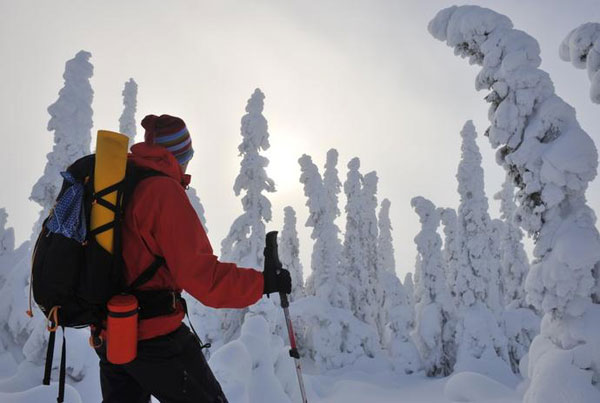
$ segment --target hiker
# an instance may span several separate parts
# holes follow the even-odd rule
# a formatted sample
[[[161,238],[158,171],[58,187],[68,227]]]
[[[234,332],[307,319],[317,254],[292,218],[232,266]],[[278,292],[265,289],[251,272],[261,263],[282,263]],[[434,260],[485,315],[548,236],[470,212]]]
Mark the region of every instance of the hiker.
[[[162,290],[171,294],[175,312],[139,321],[137,356],[132,362],[120,366],[107,361],[105,344],[100,344],[96,349],[100,359],[100,373],[103,401],[107,403],[125,402],[130,403],[149,402],[151,394],[162,402],[228,402],[207,363],[201,350],[201,342],[182,321],[186,311],[185,303],[178,294],[183,290],[207,306],[217,308],[244,308],[257,302],[264,293],[282,292],[289,294],[291,290],[291,278],[287,269],[264,276],[262,272],[249,268],[241,268],[232,263],[224,263],[217,260],[203,227],[185,192],[191,177],[184,173],[194,153],[190,135],[182,119],[167,115],[147,115],[142,122],[145,132],[145,141],[132,146],[129,161],[140,167],[159,171],[162,175],[149,177],[138,184],[125,210],[122,231],[122,253],[126,268],[125,279],[129,285],[159,256],[164,258],[165,264],[138,290],[142,295],[145,290]]]

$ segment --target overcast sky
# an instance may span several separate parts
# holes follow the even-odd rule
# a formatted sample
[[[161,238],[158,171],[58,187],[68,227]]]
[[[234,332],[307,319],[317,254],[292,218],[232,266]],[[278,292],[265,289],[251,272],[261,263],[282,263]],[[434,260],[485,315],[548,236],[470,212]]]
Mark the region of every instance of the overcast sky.
[[[217,254],[231,223],[242,212],[240,200],[231,190],[239,168],[240,119],[249,96],[257,86],[266,94],[264,115],[268,119],[271,147],[264,155],[272,161],[266,172],[275,180],[279,192],[268,196],[273,204],[274,219],[266,229],[281,229],[284,206],[292,205],[298,214],[302,262],[308,275],[312,242],[304,225],[307,215],[297,159],[305,152],[322,168],[327,150],[333,146],[340,152],[339,176],[344,182],[347,162],[357,155],[363,174],[376,169],[379,177],[379,201],[389,197],[398,274],[413,270],[416,253],[413,239],[420,229],[417,217],[410,207],[410,198],[421,194],[439,206],[458,207],[455,176],[460,154],[460,130],[466,120],[472,119],[481,135],[488,126],[485,93],[473,89],[478,68],[453,55],[452,49],[428,35],[427,24],[439,10],[454,4],[477,4],[510,16],[516,28],[526,31],[540,42],[544,69],[550,73],[559,95],[576,108],[579,122],[598,144],[600,140],[600,105],[593,105],[588,97],[589,83],[586,73],[558,59],[558,46],[568,32],[584,22],[600,22],[600,0],[548,1],[513,0],[456,2],[439,0],[415,1],[344,0],[300,1],[265,0],[211,1],[28,1],[0,0],[0,75],[3,84],[0,93],[1,150],[0,165],[0,207],[5,207],[19,242],[28,238],[40,207],[28,199],[32,186],[42,173],[54,137],[45,129],[49,118],[46,108],[58,98],[65,62],[82,49],[92,53],[94,101],[94,129],[117,130],[122,107],[121,88],[131,76],[139,83],[137,121],[147,114],[172,114],[184,118],[191,133],[196,154],[188,170],[206,210],[209,237]],[[488,199],[499,189],[505,173],[494,162],[493,151],[485,138],[477,139],[483,154]],[[593,208],[600,208],[600,187],[596,179],[587,193]],[[491,216],[498,216],[497,203],[491,202]],[[338,223],[342,231],[346,221],[341,217]]]

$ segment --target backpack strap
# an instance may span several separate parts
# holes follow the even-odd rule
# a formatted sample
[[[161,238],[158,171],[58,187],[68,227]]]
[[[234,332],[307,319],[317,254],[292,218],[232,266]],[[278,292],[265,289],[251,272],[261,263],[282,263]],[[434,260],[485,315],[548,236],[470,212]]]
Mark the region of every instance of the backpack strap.
[[[59,382],[57,402],[62,403],[64,400],[66,377],[66,347],[65,328],[62,326],[62,342],[61,357],[59,371]],[[51,331],[49,337],[44,374],[43,383],[45,385],[50,385],[52,365],[53,363],[54,349],[55,345],[56,331]]]
[[[57,399],[57,403],[62,403],[64,400],[65,389],[66,375],[66,346],[65,329],[66,328],[62,327],[62,332],[63,334],[61,357],[59,373],[59,391]]]
[[[43,382],[43,385],[50,385],[51,373],[53,357],[55,342],[56,332],[50,332],[47,349],[45,367]]]
[[[164,258],[160,256],[156,256],[154,262],[147,268],[129,285],[128,290],[130,292],[138,288],[146,283],[154,277],[160,267],[164,265],[166,262]]]

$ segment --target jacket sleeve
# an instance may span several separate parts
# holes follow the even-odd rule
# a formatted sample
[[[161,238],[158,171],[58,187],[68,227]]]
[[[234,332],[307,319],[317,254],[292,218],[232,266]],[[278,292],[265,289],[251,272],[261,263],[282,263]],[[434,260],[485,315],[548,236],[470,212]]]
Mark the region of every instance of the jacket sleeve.
[[[152,211],[154,215],[151,221],[151,231],[171,273],[176,284],[205,305],[216,308],[242,308],[253,304],[261,298],[264,286],[263,274],[256,270],[237,267],[234,263],[221,263],[214,254],[206,233],[182,186],[171,178],[154,178],[160,182],[160,191],[152,193]]]

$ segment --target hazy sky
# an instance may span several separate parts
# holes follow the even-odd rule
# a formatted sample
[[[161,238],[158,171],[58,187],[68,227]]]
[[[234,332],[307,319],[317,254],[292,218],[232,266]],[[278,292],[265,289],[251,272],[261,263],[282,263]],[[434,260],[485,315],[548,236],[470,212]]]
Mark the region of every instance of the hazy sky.
[[[147,114],[174,114],[186,120],[196,152],[188,170],[206,210],[209,237],[217,254],[232,221],[242,212],[241,203],[231,190],[239,168],[240,119],[249,96],[257,86],[266,94],[264,114],[269,123],[271,148],[263,154],[272,161],[266,172],[275,180],[279,192],[268,196],[273,204],[274,219],[266,229],[281,229],[284,206],[291,205],[297,210],[302,256],[306,276],[312,243],[304,225],[307,215],[297,159],[305,152],[322,168],[327,150],[333,146],[340,152],[340,179],[345,180],[347,161],[358,156],[363,174],[376,169],[379,176],[379,201],[389,197],[398,273],[412,272],[417,251],[412,240],[419,230],[418,218],[410,206],[410,199],[418,194],[431,199],[437,206],[458,206],[455,175],[460,155],[460,129],[466,120],[472,119],[481,134],[488,125],[485,93],[473,89],[478,68],[453,55],[452,49],[428,35],[427,24],[439,10],[454,4],[477,4],[510,16],[516,28],[526,31],[540,42],[544,69],[550,73],[559,95],[576,108],[579,121],[596,143],[600,143],[600,107],[588,99],[589,83],[586,73],[558,59],[558,46],[566,34],[575,27],[589,21],[600,22],[600,0],[550,1],[503,0],[499,1],[338,1],[229,0],[223,1],[30,1],[0,0],[0,75],[3,84],[0,93],[1,150],[0,207],[5,207],[19,242],[28,238],[40,207],[28,199],[32,186],[41,174],[54,139],[46,127],[49,117],[46,108],[58,98],[65,62],[82,49],[92,52],[94,101],[94,129],[117,129],[122,107],[121,90],[131,76],[139,83],[137,121]],[[485,138],[480,138],[488,198],[498,191],[505,174],[494,162],[493,151]],[[597,179],[587,191],[592,207],[600,209],[600,188]],[[491,216],[498,216],[497,202],[491,202]],[[338,223],[342,231],[346,221],[341,217]]]

